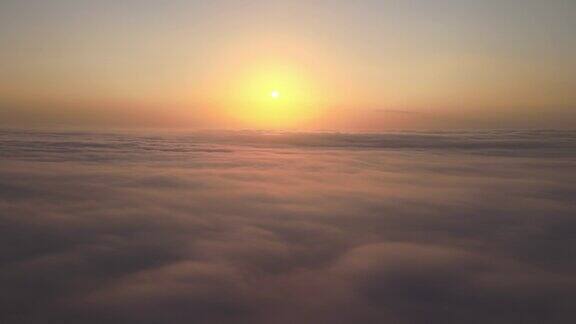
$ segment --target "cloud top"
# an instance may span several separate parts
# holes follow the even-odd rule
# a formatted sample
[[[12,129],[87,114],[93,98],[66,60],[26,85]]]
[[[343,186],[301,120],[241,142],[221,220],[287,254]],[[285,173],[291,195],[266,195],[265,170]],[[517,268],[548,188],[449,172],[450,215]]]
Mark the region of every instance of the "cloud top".
[[[576,254],[573,232],[576,227],[576,164],[574,132],[545,131],[371,134],[208,132],[180,135],[138,134],[50,133],[4,131],[0,133],[0,285],[0,323],[275,323],[570,323],[575,320]]]

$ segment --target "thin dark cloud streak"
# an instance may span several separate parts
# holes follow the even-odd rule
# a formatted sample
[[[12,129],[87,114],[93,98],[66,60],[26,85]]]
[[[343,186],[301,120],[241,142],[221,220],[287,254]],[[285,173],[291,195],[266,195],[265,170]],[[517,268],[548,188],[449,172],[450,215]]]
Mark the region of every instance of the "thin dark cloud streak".
[[[208,132],[180,135],[11,132],[0,132],[0,322],[7,323],[400,323],[570,323],[575,320],[576,220],[576,156],[574,132],[537,131],[363,134],[228,132]]]

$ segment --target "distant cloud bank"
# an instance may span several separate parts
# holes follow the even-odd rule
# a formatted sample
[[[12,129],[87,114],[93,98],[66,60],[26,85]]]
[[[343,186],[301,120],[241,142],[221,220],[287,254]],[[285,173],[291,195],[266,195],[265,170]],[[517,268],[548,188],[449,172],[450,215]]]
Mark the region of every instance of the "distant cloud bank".
[[[203,132],[179,135],[0,131],[0,323],[141,323],[253,323],[257,324],[320,323],[573,323],[576,319],[576,131],[536,131],[434,132],[370,134],[243,132]]]

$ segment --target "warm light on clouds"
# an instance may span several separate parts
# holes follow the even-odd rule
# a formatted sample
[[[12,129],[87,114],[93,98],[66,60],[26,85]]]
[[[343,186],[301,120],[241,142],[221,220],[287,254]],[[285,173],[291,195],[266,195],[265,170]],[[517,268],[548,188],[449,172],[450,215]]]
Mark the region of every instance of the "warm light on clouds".
[[[574,308],[576,286],[574,245],[576,176],[576,132],[511,131],[361,134],[234,132],[188,132],[180,135],[155,133],[135,134],[109,133],[4,131],[0,133],[0,252],[0,323],[7,324],[191,324],[285,324],[289,323],[388,324],[472,323],[553,324],[576,323]]]

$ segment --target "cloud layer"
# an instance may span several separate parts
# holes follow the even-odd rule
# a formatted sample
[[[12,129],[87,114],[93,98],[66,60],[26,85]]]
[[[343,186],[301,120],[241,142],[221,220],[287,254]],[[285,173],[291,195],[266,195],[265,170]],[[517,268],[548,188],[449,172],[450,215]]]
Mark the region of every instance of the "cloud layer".
[[[261,323],[573,323],[576,319],[576,144],[574,132],[530,131],[523,132],[356,134],[291,134],[210,132],[184,135],[145,135],[70,133],[44,133],[1,131],[0,140],[0,323]]]

